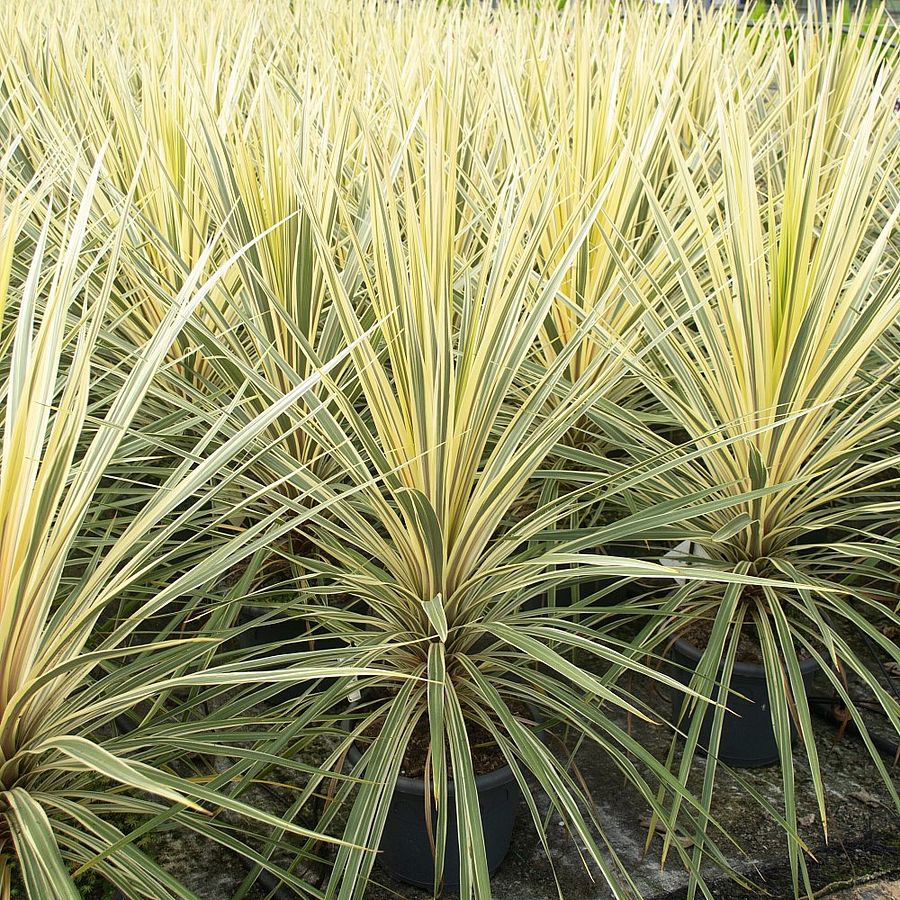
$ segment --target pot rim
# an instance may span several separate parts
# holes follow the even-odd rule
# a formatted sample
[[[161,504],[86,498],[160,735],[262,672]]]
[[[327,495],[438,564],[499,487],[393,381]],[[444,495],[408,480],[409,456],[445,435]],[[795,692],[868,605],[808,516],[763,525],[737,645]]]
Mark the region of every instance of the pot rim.
[[[492,772],[476,776],[475,780],[476,790],[480,792],[484,792],[515,780],[515,776],[510,766],[506,764]],[[402,793],[424,797],[426,785],[424,778],[414,778],[400,774],[397,778],[394,790]],[[347,756],[354,766],[361,757],[362,753],[355,743],[351,743]],[[455,796],[455,786],[452,780],[448,778],[447,793],[448,799]],[[350,721],[345,719],[341,723],[344,730],[350,732]]]
[[[763,664],[736,660],[733,669],[733,674],[753,679],[766,681],[765,668]],[[685,638],[680,637],[675,640],[672,646],[695,663],[699,663],[702,657],[703,651]],[[811,658],[806,660],[800,660],[801,675],[805,676],[814,673],[818,668],[818,663],[815,659]]]

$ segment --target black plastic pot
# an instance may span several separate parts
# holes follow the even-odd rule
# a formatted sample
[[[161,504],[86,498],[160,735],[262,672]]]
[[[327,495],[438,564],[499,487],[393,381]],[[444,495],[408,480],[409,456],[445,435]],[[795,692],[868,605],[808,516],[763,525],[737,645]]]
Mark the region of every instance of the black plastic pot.
[[[604,589],[614,588],[595,602],[597,606],[612,606],[624,603],[641,595],[646,589],[633,579],[607,577],[606,578],[588,580],[575,584],[563,585],[555,589],[554,604],[558,607],[567,607],[579,600],[584,600]],[[549,592],[545,606],[549,604]],[[539,604],[535,603],[533,608]]]
[[[646,592],[646,587],[636,579],[623,577],[602,577],[560,584],[552,593],[548,590],[545,594],[533,597],[524,604],[523,609],[532,610],[552,605],[561,608],[571,607],[575,602],[588,599],[602,590],[607,590],[606,594],[594,600],[592,605],[598,607],[609,607],[628,602]]]
[[[726,702],[727,712],[724,717],[717,758],[729,765],[744,768],[753,768],[771,765],[780,761],[771,715],[765,671],[762,665],[743,662],[735,662],[730,683],[730,691]],[[703,652],[685,639],[678,639],[672,647],[671,658],[677,664],[676,677],[687,686]],[[799,663],[805,687],[808,693],[818,667],[815,660],[810,659]],[[704,749],[708,748],[714,710],[707,707],[698,742]],[[673,692],[672,705],[674,721],[678,722],[683,703],[689,702],[683,695]],[[793,720],[791,726],[792,739],[797,738]]]
[[[434,879],[434,861],[425,818],[426,785],[424,780],[398,776],[381,839],[379,858],[381,865],[397,879],[428,890],[432,890]],[[497,771],[476,777],[476,782],[488,867],[492,875],[498,870],[508,852],[521,798],[521,791],[510,767],[505,766]],[[448,822],[443,875],[445,889],[459,888],[459,851],[454,784],[448,780]],[[356,764],[361,754],[355,746],[351,746],[349,756],[351,763]],[[437,824],[437,812],[431,807],[432,835]]]
[[[253,625],[240,632],[237,639],[239,646],[247,650],[268,645],[274,645],[265,651],[257,654],[257,659],[288,653],[340,649],[348,645],[345,641],[328,633],[317,632],[307,618],[287,616],[276,620]],[[270,703],[282,702],[287,699],[294,699],[315,689],[320,689],[333,679],[319,679],[313,682],[304,681],[289,685],[269,698]],[[240,616],[240,621],[245,624],[265,614],[265,608],[245,607]]]

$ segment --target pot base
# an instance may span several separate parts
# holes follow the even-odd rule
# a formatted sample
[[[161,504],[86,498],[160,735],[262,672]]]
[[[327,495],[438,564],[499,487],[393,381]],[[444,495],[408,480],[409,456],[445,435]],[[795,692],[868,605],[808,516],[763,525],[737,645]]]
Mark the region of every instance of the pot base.
[[[717,756],[719,760],[734,767],[745,768],[760,768],[778,763],[780,759],[772,721],[765,671],[761,665],[737,662],[733,669],[726,706],[728,712],[724,717]],[[672,647],[671,658],[677,665],[674,676],[685,685],[689,684],[692,672],[700,661],[702,652],[688,641],[679,638]],[[708,748],[714,710],[707,709],[700,732],[699,745],[704,751]],[[801,662],[801,672],[807,693],[818,667],[814,659]],[[682,706],[687,700],[679,694],[673,694],[672,702],[673,720],[676,724],[681,716]],[[797,737],[793,720],[791,726],[792,741]]]
[[[397,781],[382,834],[378,859],[381,866],[397,880],[431,891],[434,883],[434,859],[426,821],[426,789],[424,780],[400,776]],[[508,852],[522,794],[512,770],[505,766],[499,770],[476,778],[476,783],[488,868],[491,876],[498,870]],[[447,834],[443,872],[445,889],[451,890],[459,888],[459,848],[454,785],[449,781],[447,795],[448,811]],[[429,802],[432,835],[437,826],[437,812]],[[360,758],[359,750],[352,746],[349,758],[354,765]]]

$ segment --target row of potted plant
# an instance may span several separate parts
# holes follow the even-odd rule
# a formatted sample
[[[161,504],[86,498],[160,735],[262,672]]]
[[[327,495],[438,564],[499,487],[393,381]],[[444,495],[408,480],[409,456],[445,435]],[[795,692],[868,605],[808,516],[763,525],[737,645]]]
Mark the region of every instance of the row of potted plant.
[[[795,810],[793,753],[806,758],[826,830],[824,791],[806,686],[815,670],[854,720],[896,806],[900,799],[845,676],[851,673],[900,732],[900,704],[860,653],[857,634],[898,665],[900,652],[881,626],[900,626],[890,581],[896,571],[898,206],[895,53],[874,28],[832,26],[775,10],[755,23],[714,15],[682,19],[645,6],[550,9],[316,3],[221,10],[197,0],[164,39],[149,27],[166,10],[163,0],[125,15],[109,8],[103,21],[73,6],[65,23],[47,14],[4,23],[1,292],[4,396],[0,637],[0,896],[78,896],[78,877],[92,870],[130,897],[191,896],[140,841],[158,828],[187,828],[250,863],[246,888],[264,869],[301,896],[362,897],[375,862],[426,890],[487,898],[520,807],[543,846],[547,803],[616,897],[633,896],[633,880],[571,764],[574,753],[594,752],[620,771],[689,873],[689,893],[710,896],[704,864],[732,871],[711,810],[720,765],[781,764],[785,793],[782,824],[797,896],[814,892]],[[637,680],[671,694],[671,754],[659,759],[632,736],[628,718],[661,719]],[[250,798],[275,767],[294,771],[301,784],[283,816],[262,811]],[[312,767],[299,751],[323,743],[328,749]]]

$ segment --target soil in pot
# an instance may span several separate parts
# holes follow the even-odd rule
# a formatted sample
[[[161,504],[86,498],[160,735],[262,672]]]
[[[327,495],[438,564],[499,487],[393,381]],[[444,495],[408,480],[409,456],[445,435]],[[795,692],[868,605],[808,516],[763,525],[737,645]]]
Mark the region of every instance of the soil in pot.
[[[397,879],[428,890],[432,890],[434,879],[434,856],[425,817],[430,814],[432,835],[437,828],[437,813],[423,777],[430,740],[425,717],[413,733],[401,766],[401,774],[397,780],[381,839],[379,861],[384,868]],[[467,722],[488,866],[491,875],[498,870],[508,852],[522,794],[511,769],[506,765],[503,755],[484,729]],[[459,849],[454,785],[451,778],[448,782],[448,819],[444,866],[444,887],[450,891],[459,887]],[[349,754],[351,763],[355,764],[360,758],[360,750],[354,745]],[[378,729],[378,723],[368,730],[374,734]]]
[[[772,723],[768,689],[760,646],[751,629],[744,628],[739,642],[738,651],[732,674],[717,758],[734,767],[753,768],[771,765],[779,761],[778,748]],[[710,633],[711,622],[695,622],[673,645],[670,655],[675,665],[675,677],[686,685],[700,661]],[[808,693],[818,667],[815,660],[801,657],[800,666],[805,688]],[[701,748],[708,748],[714,710],[710,708],[705,713],[699,739]],[[673,721],[678,723],[683,705],[689,701],[681,695],[673,692],[672,703]],[[680,726],[684,731],[689,725],[689,720],[683,719]],[[791,725],[792,740],[796,738],[796,729],[792,720]]]

